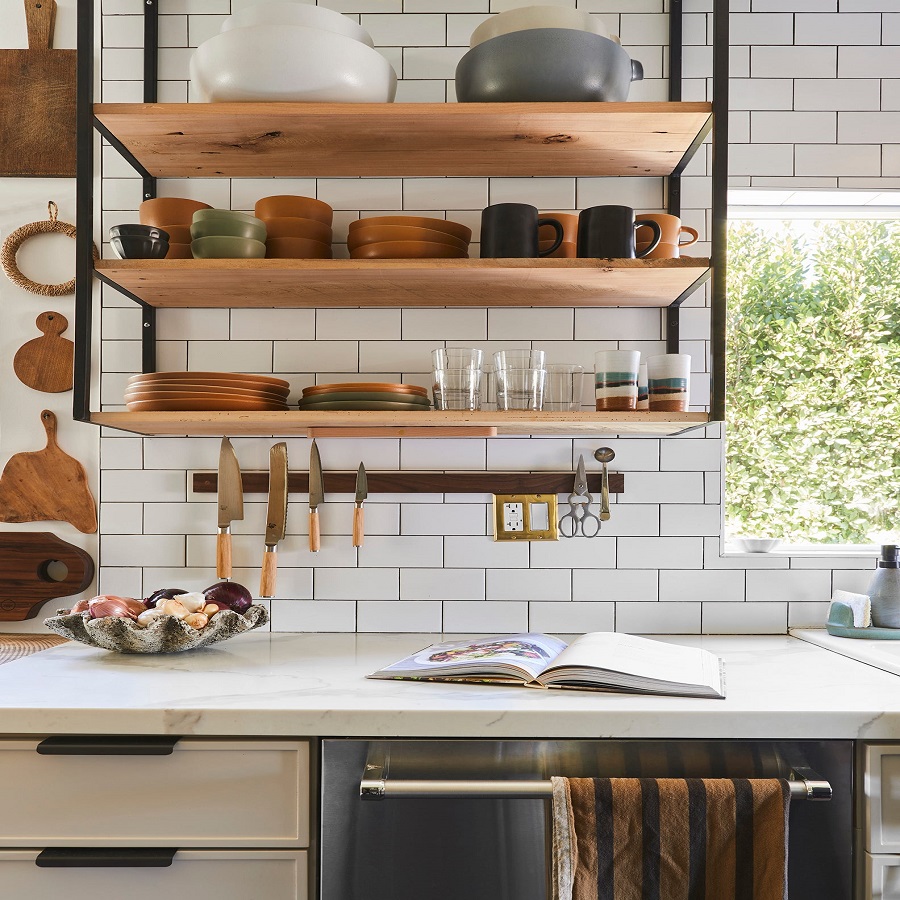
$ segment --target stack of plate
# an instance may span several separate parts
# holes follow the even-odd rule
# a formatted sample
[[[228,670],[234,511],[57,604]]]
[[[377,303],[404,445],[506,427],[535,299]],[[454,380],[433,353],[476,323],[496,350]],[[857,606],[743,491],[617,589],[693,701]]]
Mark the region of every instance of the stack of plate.
[[[135,412],[158,411],[267,411],[286,410],[290,386],[288,382],[274,377],[239,373],[197,372],[162,372],[136,375],[129,378],[125,394],[127,410]]]
[[[439,258],[468,258],[468,249],[472,234],[471,229],[464,225],[450,221],[423,217],[402,216],[382,216],[360,219],[350,223],[347,244],[352,259]]]
[[[430,402],[425,388],[408,384],[376,383],[339,383],[326,384],[305,388],[298,407],[302,410],[373,410],[426,411],[430,409]]]

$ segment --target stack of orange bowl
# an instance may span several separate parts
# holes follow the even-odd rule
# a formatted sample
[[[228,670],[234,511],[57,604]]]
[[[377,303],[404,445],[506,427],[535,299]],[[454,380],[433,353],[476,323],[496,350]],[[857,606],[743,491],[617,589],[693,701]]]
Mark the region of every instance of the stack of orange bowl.
[[[287,381],[269,376],[239,373],[215,372],[181,372],[146,373],[129,377],[124,400],[128,411],[138,412],[157,411],[275,411],[286,410],[290,386]]]
[[[169,234],[169,250],[165,259],[192,259],[190,228],[194,211],[213,208],[208,204],[185,198],[154,198],[142,202],[139,209],[140,224],[160,227]]]
[[[373,217],[354,221],[349,226],[348,247],[352,259],[455,258],[468,258],[468,249],[472,234],[471,229],[464,225],[450,221],[423,217],[397,215]]]
[[[255,206],[255,216],[265,222],[267,228],[266,253],[267,258],[298,259],[332,259],[332,235],[333,209],[326,203],[314,198],[292,195],[278,195],[260,199]]]

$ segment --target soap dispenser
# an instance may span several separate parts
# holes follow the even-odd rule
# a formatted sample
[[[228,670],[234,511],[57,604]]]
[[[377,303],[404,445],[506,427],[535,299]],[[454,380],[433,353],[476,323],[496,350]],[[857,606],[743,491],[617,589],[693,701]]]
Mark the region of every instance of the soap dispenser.
[[[900,548],[896,545],[883,545],[881,549],[881,557],[878,561],[877,568],[867,590],[871,603],[872,624],[879,627],[900,628]]]

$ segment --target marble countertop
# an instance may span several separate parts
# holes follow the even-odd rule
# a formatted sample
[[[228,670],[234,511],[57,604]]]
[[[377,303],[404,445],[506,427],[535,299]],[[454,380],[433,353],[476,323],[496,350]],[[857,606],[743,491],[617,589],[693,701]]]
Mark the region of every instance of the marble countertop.
[[[121,734],[472,737],[864,738],[900,740],[900,681],[897,676],[790,636],[678,636],[665,639],[708,649],[724,658],[728,698],[717,700],[533,690],[510,687],[366,680],[363,676],[438,639],[434,635],[271,634],[257,632],[199,651],[160,656],[116,654],[70,643],[0,667],[0,733],[29,735],[106,733]]]
[[[798,638],[850,658],[878,668],[895,675],[900,675],[900,641],[856,639],[832,636],[822,627],[821,629],[792,629],[790,633]]]

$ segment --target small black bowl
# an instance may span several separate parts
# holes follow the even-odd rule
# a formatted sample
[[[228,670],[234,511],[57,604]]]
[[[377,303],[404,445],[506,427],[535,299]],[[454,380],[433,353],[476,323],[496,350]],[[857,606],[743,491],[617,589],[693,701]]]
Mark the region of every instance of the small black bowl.
[[[144,237],[154,239],[162,239],[168,241],[170,236],[166,231],[154,226],[139,224],[122,224],[114,226],[110,230],[110,238],[126,236]]]
[[[110,239],[111,246],[119,259],[161,259],[166,257],[169,249],[169,242],[165,240],[132,235],[121,235]]]

